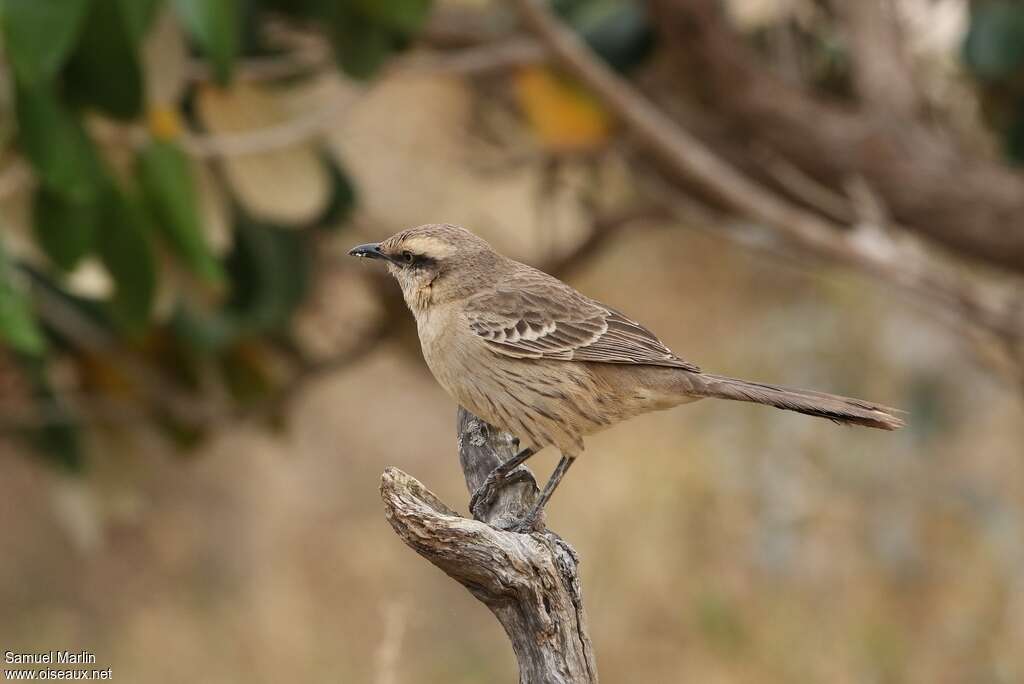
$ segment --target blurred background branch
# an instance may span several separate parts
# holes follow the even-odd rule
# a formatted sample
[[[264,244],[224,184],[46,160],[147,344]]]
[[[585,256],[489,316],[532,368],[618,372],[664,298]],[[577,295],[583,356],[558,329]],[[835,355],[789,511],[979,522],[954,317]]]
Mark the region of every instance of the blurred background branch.
[[[852,177],[862,177],[880,194],[896,220],[940,245],[963,255],[1018,272],[1024,269],[1024,239],[1020,230],[1008,229],[1020,214],[1024,183],[1020,173],[999,162],[970,152],[970,148],[946,131],[916,117],[893,120],[867,101],[865,107],[814,94],[803,86],[777,77],[726,22],[713,3],[707,0],[667,0],[651,4],[660,28],[669,36],[674,60],[701,75],[701,81],[692,84],[709,103],[708,112],[730,127],[751,132],[759,142],[827,183],[840,184]],[[854,58],[853,67],[866,87],[878,75]],[[717,141],[726,147],[731,142],[726,139]],[[868,39],[885,41],[885,35]],[[895,73],[886,69],[889,79]]]

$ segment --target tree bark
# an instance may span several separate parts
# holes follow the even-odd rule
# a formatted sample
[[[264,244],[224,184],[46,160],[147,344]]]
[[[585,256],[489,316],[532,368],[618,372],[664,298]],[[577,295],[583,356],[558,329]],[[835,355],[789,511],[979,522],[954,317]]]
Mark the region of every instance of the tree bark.
[[[464,518],[447,506],[416,479],[395,468],[387,468],[382,477],[381,492],[388,521],[407,545],[460,583],[491,610],[507,632],[519,665],[520,684],[589,684],[598,682],[595,657],[589,636],[578,573],[579,558],[571,546],[550,530],[531,534],[520,534],[501,530],[528,512],[539,492],[530,472],[521,465],[523,479],[502,489],[481,521]],[[498,464],[515,455],[516,440],[460,408],[458,418],[459,457],[470,493],[475,490]]]

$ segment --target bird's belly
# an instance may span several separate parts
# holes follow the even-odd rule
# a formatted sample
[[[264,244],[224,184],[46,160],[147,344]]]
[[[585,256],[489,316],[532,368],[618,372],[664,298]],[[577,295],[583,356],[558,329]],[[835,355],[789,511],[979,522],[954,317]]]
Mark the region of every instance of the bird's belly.
[[[452,396],[469,410],[493,425],[518,437],[523,445],[537,449],[553,444],[564,453],[578,455],[582,450],[584,436],[608,427],[616,421],[618,410],[585,365],[562,361],[520,360],[496,356],[486,350],[490,358],[480,359],[474,364],[466,364],[454,374],[447,368],[435,374]]]

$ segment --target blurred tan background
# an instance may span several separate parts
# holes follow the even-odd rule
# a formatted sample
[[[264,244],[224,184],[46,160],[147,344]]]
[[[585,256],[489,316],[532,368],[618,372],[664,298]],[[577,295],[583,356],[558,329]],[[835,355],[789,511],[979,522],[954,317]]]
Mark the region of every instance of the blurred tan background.
[[[1024,682],[1024,407],[1019,386],[980,363],[957,329],[873,277],[760,248],[756,232],[744,243],[697,224],[651,218],[632,221],[562,273],[574,286],[644,322],[681,356],[714,372],[862,397],[909,410],[908,428],[894,434],[858,429],[760,407],[710,401],[642,417],[594,438],[549,507],[549,524],[582,555],[583,588],[602,680],[609,682]],[[0,440],[0,650],[87,649],[125,682],[514,682],[515,660],[498,623],[467,592],[401,544],[384,519],[377,490],[382,470],[392,464],[417,477],[453,507],[465,511],[468,499],[454,448],[455,405],[433,381],[420,357],[410,316],[398,315],[394,332],[346,364],[309,378],[285,406],[285,427],[275,432],[252,420],[229,421],[199,450],[182,456],[146,428],[89,431],[92,469],[75,479],[25,457],[16,442]],[[327,358],[389,315],[398,288],[368,265],[344,258],[346,248],[424,222],[458,222],[488,239],[500,250],[534,265],[554,264],[594,230],[580,192],[596,181],[602,201],[614,206],[625,195],[625,156],[613,153],[549,167],[535,154],[508,162],[521,127],[497,125],[511,137],[491,148],[473,134],[488,100],[457,75],[408,67],[358,87],[333,77],[304,86],[288,100],[296,111],[341,96],[328,139],[359,187],[360,206],[353,226],[323,241],[313,293],[294,322],[306,350]],[[301,206],[307,187],[272,172],[249,195]],[[545,478],[558,455],[546,450],[530,463]]]

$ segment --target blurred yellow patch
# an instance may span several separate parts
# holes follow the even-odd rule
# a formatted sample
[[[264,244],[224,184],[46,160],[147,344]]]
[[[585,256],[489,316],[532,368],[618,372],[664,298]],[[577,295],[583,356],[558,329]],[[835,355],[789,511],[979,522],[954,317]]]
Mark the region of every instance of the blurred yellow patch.
[[[595,148],[605,143],[611,135],[612,118],[596,98],[578,84],[542,66],[531,66],[521,70],[516,74],[514,83],[517,99],[533,129],[545,146],[558,151],[581,151]]]
[[[148,126],[151,133],[157,140],[171,140],[177,138],[181,132],[182,128],[180,117],[175,109],[168,107],[154,107],[148,111]]]

